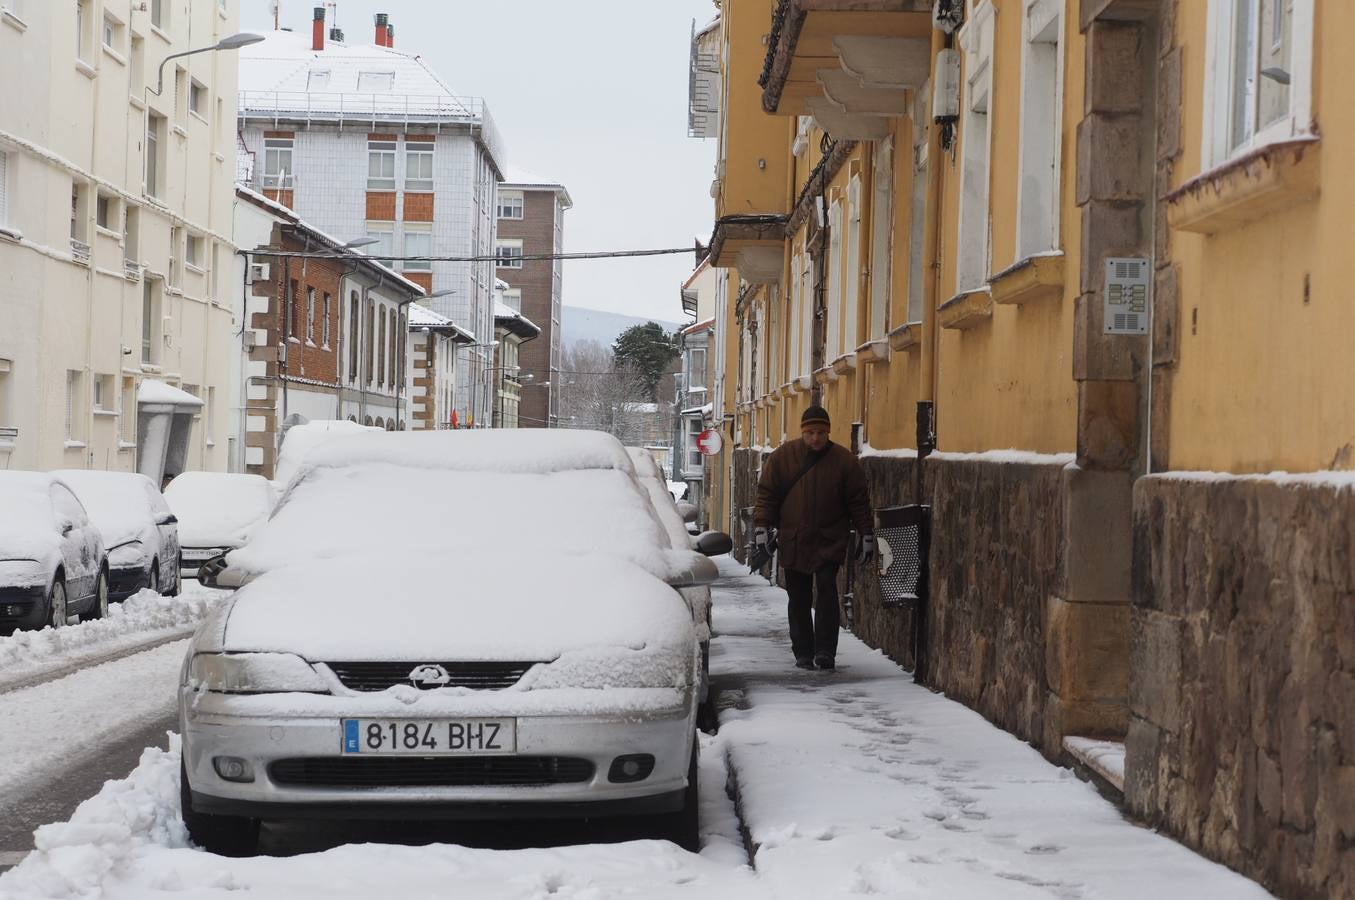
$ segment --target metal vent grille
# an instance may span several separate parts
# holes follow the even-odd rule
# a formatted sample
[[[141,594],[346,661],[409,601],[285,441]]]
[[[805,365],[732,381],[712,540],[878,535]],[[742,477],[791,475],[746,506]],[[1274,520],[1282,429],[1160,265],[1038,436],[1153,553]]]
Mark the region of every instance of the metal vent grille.
[[[1148,308],[1151,292],[1151,269],[1147,258],[1111,258],[1106,261],[1103,330],[1105,334],[1120,335],[1144,335],[1148,333]]]
[[[915,607],[925,598],[926,585],[927,533],[929,508],[918,504],[877,510],[877,525],[876,534],[882,572],[880,579],[881,602],[886,606]]]
[[[410,685],[424,689],[444,687],[457,687],[488,690],[508,688],[516,684],[536,662],[452,662],[432,663],[421,661],[417,662],[332,662],[326,663],[343,685],[351,690],[369,692],[382,691],[396,685]],[[442,684],[426,681],[416,683],[410,679],[414,670],[429,666],[440,666],[448,674],[448,681]]]
[[[505,786],[527,786],[587,782],[594,776],[594,764],[588,759],[554,756],[477,756],[431,757],[390,756],[386,757],[319,757],[283,759],[268,765],[269,776],[274,782],[283,785],[349,787]]]

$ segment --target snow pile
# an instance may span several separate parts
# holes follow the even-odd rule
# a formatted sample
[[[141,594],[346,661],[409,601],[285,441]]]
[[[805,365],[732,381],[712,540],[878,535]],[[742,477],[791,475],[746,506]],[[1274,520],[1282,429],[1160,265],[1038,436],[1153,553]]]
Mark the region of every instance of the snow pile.
[[[119,603],[111,605],[108,617],[59,628],[48,627],[37,631],[19,631],[7,637],[0,637],[0,690],[7,684],[30,681],[51,672],[94,660],[158,639],[187,633],[228,593],[188,583],[180,597],[167,597],[145,589]]]
[[[173,479],[165,490],[165,498],[178,519],[180,542],[183,547],[230,547],[242,545],[268,517],[273,501],[273,488],[267,480],[258,475],[203,472],[184,472]]]
[[[977,452],[957,452],[935,451],[927,457],[932,461],[981,462],[1003,464],[1066,466],[1076,463],[1076,453],[1065,453],[1051,454],[1013,449],[1002,449]]]
[[[147,476],[138,473],[83,470],[67,470],[56,473],[74,492],[103,538],[107,549],[125,542],[141,538],[143,530],[154,527],[151,503],[151,491],[158,494],[158,490]]]
[[[1154,479],[1200,482],[1224,482],[1237,481],[1266,482],[1289,487],[1328,487],[1340,490],[1355,490],[1355,471],[1343,470],[1323,470],[1311,472],[1292,473],[1285,471],[1275,471],[1264,474],[1240,474],[1224,472],[1182,470],[1184,471],[1159,472],[1146,476]]]
[[[151,379],[145,379],[140,384],[137,391],[137,404],[167,404],[194,407],[200,407],[204,405],[202,400],[194,395],[159,380]]]

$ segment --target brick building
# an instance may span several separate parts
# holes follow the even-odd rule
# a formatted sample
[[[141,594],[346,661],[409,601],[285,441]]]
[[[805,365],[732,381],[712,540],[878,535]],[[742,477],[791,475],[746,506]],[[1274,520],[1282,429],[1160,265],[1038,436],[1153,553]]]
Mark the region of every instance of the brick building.
[[[510,284],[504,302],[540,327],[540,336],[522,347],[518,364],[523,375],[531,375],[540,387],[523,393],[519,413],[520,427],[558,427],[561,348],[562,263],[557,259],[534,260],[521,258],[563,252],[563,213],[573,205],[565,186],[545,181],[524,172],[514,172],[512,181],[500,185],[497,212],[498,277]]]
[[[283,206],[245,187],[236,187],[236,238],[250,253],[243,304],[246,328],[241,332],[243,360],[239,373],[239,409],[243,470],[272,478],[283,421],[298,414],[308,420],[342,419],[392,430],[405,427],[405,346],[407,306],[423,295],[423,289],[366,254],[348,249]],[[312,258],[315,252],[332,252],[335,258]]]

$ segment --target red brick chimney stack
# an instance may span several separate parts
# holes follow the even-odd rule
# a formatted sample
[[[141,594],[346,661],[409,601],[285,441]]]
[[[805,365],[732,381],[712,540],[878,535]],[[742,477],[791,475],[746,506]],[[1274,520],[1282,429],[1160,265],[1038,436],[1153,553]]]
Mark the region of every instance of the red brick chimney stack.
[[[375,16],[375,44],[382,47],[387,46],[388,36],[388,26],[389,18],[387,13],[377,13]]]
[[[313,8],[312,45],[312,50],[318,52],[325,50],[325,9],[321,5]]]
[[[394,47],[394,36],[395,32],[393,23],[389,23],[387,30],[387,40],[386,45],[389,49]]]

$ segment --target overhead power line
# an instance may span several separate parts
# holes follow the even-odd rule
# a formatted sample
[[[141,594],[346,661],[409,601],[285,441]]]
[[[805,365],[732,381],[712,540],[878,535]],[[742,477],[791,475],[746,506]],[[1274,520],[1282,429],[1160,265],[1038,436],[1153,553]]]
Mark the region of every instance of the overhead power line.
[[[465,256],[418,256],[370,255],[354,251],[340,253],[329,251],[300,252],[270,249],[255,249],[242,251],[255,256],[272,257],[287,257],[301,259],[349,259],[368,260],[379,263],[402,262],[483,262],[571,260],[646,257],[665,255],[692,254],[698,252],[695,247],[604,251],[503,256],[497,254]]]

